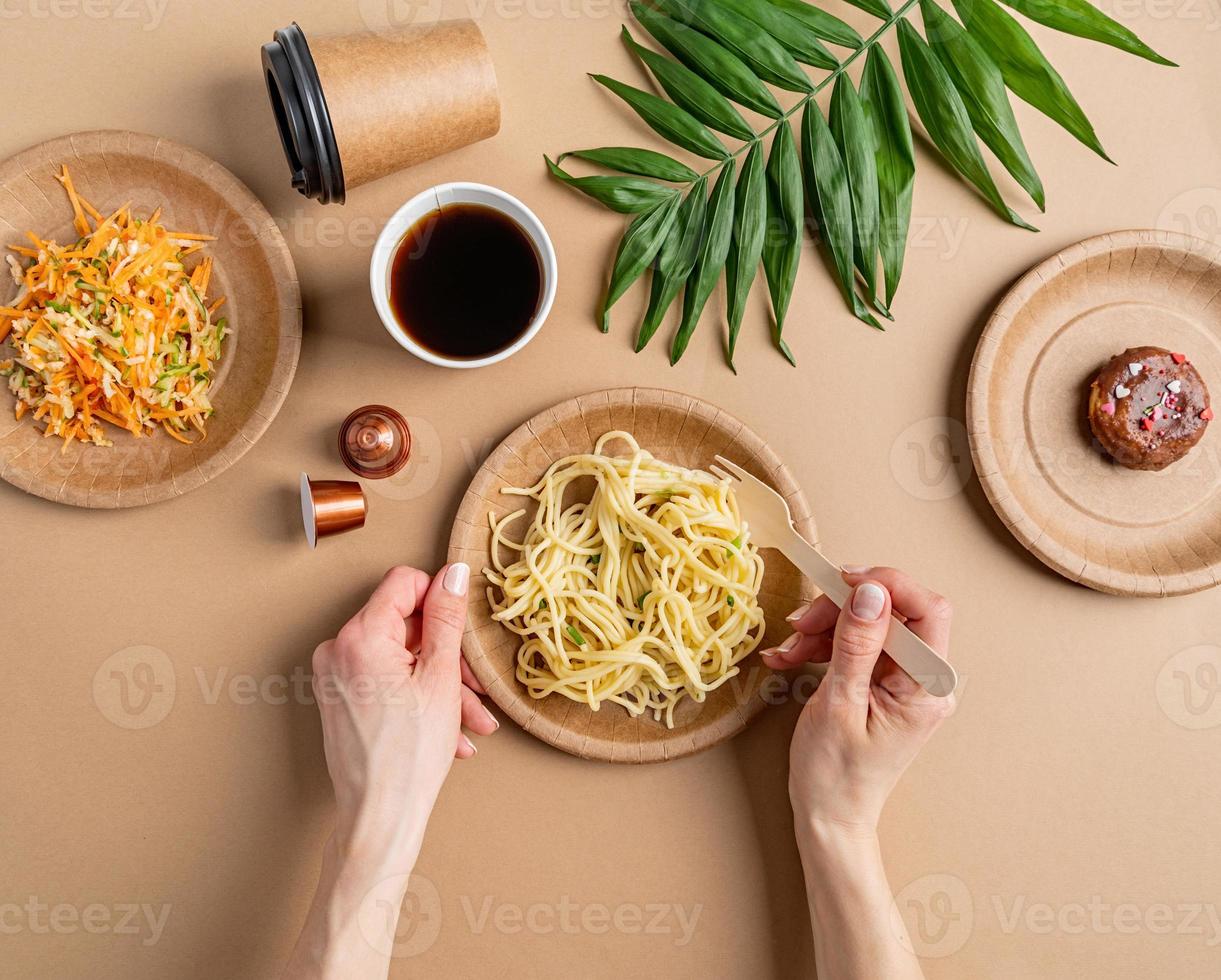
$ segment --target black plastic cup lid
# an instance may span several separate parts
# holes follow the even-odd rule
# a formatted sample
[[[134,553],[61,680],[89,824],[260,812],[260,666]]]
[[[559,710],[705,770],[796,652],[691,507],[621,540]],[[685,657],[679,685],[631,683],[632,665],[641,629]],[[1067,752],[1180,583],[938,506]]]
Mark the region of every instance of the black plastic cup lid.
[[[269,96],[286,158],[291,169],[293,186],[304,195],[324,203],[345,203],[345,186],[342,168],[333,128],[317,71],[304,34],[296,22],[274,32],[273,41],[263,45],[261,58]]]

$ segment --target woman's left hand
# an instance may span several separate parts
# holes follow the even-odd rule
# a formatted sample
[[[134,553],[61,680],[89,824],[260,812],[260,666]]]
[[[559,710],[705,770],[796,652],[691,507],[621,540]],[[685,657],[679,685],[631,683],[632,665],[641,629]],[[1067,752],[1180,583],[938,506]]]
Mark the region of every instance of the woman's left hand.
[[[337,835],[343,848],[363,846],[407,852],[414,861],[428,816],[455,757],[470,758],[477,749],[460,727],[482,736],[494,732],[499,724],[478,698],[482,690],[461,656],[460,645],[466,617],[469,567],[462,563],[446,566],[432,579],[423,571],[406,567],[391,568],[363,608],[337,634],[317,647],[313,656],[314,688],[322,719],[325,752],[337,802]]]
[[[477,695],[483,692],[464,661],[459,648],[466,616],[469,567],[460,563],[445,567],[434,577],[410,567],[391,568],[363,608],[331,639],[320,644],[313,654],[314,690],[321,716],[326,759],[337,801],[336,829],[325,848],[318,887],[304,927],[283,975],[291,980],[376,980],[387,976],[394,934],[382,935],[386,908],[397,909],[402,902],[432,808],[455,757],[468,759],[477,750],[460,728],[487,735],[499,726]]]

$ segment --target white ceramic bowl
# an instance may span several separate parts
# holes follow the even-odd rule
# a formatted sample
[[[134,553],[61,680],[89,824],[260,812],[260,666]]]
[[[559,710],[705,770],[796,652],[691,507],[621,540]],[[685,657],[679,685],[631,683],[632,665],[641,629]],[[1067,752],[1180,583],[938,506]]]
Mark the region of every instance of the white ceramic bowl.
[[[525,346],[538,333],[549,313],[555,297],[558,269],[553,245],[542,223],[524,203],[506,192],[484,184],[464,182],[453,182],[436,186],[420,193],[398,209],[385,225],[374,247],[370,269],[370,286],[375,307],[385,328],[400,345],[426,362],[450,368],[477,368],[504,360]],[[492,354],[478,358],[448,358],[427,349],[411,338],[399,323],[391,307],[389,295],[389,273],[395,251],[410,228],[428,213],[451,204],[478,204],[497,210],[512,219],[531,239],[540,261],[542,272],[541,302],[532,320],[520,336],[509,346]]]

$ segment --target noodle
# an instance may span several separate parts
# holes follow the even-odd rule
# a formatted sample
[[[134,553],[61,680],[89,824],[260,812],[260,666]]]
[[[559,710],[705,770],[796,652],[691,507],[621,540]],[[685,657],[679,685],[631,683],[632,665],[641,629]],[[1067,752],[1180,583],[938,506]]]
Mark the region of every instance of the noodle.
[[[594,452],[556,460],[533,488],[506,488],[501,492],[533,498],[539,506],[520,543],[507,538],[505,527],[526,514],[523,508],[498,521],[490,514],[492,567],[484,570],[493,617],[522,638],[515,673],[535,700],[557,693],[597,710],[605,700],[618,703],[637,716],[648,710],[672,728],[675,707],[687,696],[697,702],[739,672],[738,664],[761,643],[766,624],[758,600],[764,565],[726,480],[654,459],[628,432],[609,432],[598,439]],[[593,495],[565,506],[565,495],[593,479]],[[632,454],[621,458],[603,454],[604,445],[618,441],[628,444]],[[501,560],[502,546],[516,557],[508,564]]]

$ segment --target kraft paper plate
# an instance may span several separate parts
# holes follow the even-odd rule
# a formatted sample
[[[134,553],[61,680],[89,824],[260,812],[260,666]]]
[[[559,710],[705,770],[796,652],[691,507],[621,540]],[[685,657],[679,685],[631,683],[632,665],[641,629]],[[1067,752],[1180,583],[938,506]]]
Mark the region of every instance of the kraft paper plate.
[[[1120,595],[1162,596],[1191,593],[1216,585],[1221,575],[1221,433],[1209,430],[1189,455],[1159,472],[1131,471],[1111,462],[1093,441],[1085,418],[1088,384],[1104,363],[1130,346],[1154,345],[1185,354],[1201,373],[1214,400],[1221,391],[1221,249],[1185,235],[1158,231],[1127,231],[1086,240],[1048,259],[1021,279],[995,312],[979,341],[968,385],[967,420],[974,462],[986,494],[1004,523],[1027,548],[1060,574],[1097,590]]]
[[[21,242],[27,229],[62,242],[75,240],[70,202],[54,175],[66,163],[78,191],[105,214],[130,201],[138,215],[162,208],[167,227],[216,235],[207,250],[215,262],[210,296],[227,297],[223,311],[234,333],[227,338],[212,397],[215,409],[205,440],[188,447],[161,433],[138,439],[115,428],[112,448],[73,443],[61,454],[62,440],[43,437],[32,419],[13,420],[14,398],[0,385],[0,477],[17,487],[50,500],[91,508],[130,507],[176,497],[207,482],[235,463],[263,434],[284,400],[296,368],[301,336],[301,303],[294,265],[279,229],[255,196],[225,168],[193,149],[169,140],[125,131],[98,131],[75,134],[38,145],[0,164],[0,247]],[[0,303],[11,302],[18,289],[6,273],[0,277]]]
[[[466,561],[472,568],[471,605],[463,649],[471,667],[494,701],[525,730],[558,748],[583,758],[632,763],[662,762],[704,750],[737,734],[766,704],[759,690],[770,673],[754,653],[742,663],[742,671],[700,704],[687,700],[676,710],[673,730],[648,715],[636,718],[620,705],[606,704],[596,711],[558,695],[534,700],[515,677],[517,637],[491,618],[483,576],[490,545],[489,512],[501,517],[522,506],[523,498],[502,496],[502,487],[533,485],[552,462],[568,455],[592,451],[597,438],[609,430],[631,431],[644,449],[659,457],[687,467],[708,468],[719,453],[735,461],[786,496],[800,533],[817,544],[816,526],[805,499],[788,469],[764,441],[736,418],[703,401],[671,391],[637,388],[600,391],[564,402],[523,423],[489,457],[475,477],[460,506],[450,542],[449,561]],[[763,646],[776,645],[791,633],[784,617],[814,595],[813,589],[787,560],[771,549],[763,551],[766,568],[761,599],[768,623]]]

